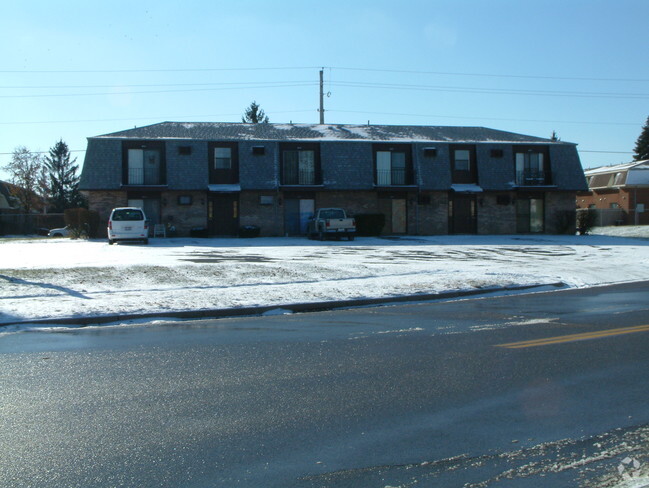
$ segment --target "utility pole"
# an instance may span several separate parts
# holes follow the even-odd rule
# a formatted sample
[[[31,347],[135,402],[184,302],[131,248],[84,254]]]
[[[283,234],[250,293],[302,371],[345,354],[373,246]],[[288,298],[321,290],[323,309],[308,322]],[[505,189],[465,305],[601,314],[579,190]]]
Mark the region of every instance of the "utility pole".
[[[320,91],[319,95],[320,99],[319,118],[319,122],[322,126],[324,123],[324,101],[323,80],[323,69],[321,69],[319,73],[320,85]]]

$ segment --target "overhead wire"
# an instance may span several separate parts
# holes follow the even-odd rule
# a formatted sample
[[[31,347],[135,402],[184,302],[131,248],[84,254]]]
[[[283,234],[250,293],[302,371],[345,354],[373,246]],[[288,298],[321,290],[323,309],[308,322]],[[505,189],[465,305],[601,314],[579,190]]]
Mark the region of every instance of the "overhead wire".
[[[593,77],[560,76],[552,75],[540,75],[536,74],[532,75],[510,74],[504,73],[482,73],[460,72],[431,71],[427,70],[408,70],[369,68],[337,67],[330,67],[334,69],[350,71],[371,72],[401,73],[404,74],[426,74],[450,76],[482,77],[499,78],[508,78],[544,80],[581,81],[616,82],[649,82],[649,79],[637,78],[615,78]]]
[[[402,90],[435,91],[500,95],[572,97],[588,98],[648,99],[649,93],[632,93],[532,90],[477,87],[466,87],[454,85],[435,85],[392,83],[377,83],[362,81],[333,80],[332,70],[355,72],[393,73],[444,76],[500,78],[544,80],[613,82],[647,82],[647,79],[635,78],[588,77],[545,75],[529,75],[504,73],[453,72],[447,71],[390,69],[334,66],[321,67],[312,66],[279,67],[211,68],[180,68],[73,70],[0,70],[3,74],[100,74],[210,72],[237,72],[329,69],[328,87],[364,88]],[[111,92],[3,95],[0,98],[82,97],[93,96],[217,91],[250,88],[287,88],[318,85],[317,81],[278,81],[274,82],[189,83],[182,83],[98,85],[64,85],[0,86],[0,89],[82,89],[111,88]],[[375,112],[327,109],[328,112],[353,113],[465,119],[476,119],[542,123],[635,126],[638,123],[583,121],[560,121],[488,117],[469,117],[442,115]],[[96,122],[127,120],[146,120],[152,117],[133,118],[45,121],[0,122],[0,124],[30,124]],[[159,87],[187,87],[180,89],[120,91],[118,89],[145,88],[156,88]],[[579,149],[583,152],[596,152],[616,154],[629,154],[624,151],[592,151]],[[306,112],[311,110],[277,112],[278,113]],[[187,115],[173,118],[187,118]]]

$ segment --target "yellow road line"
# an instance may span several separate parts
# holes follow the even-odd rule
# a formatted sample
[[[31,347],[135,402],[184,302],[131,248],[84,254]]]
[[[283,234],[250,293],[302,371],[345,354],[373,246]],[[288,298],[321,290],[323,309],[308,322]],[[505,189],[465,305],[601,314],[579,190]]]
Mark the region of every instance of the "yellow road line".
[[[593,332],[565,335],[533,340],[509,343],[496,345],[496,347],[500,347],[513,349],[535,347],[563,343],[601,338],[627,334],[649,331],[649,325],[643,325],[639,326],[611,329]]]

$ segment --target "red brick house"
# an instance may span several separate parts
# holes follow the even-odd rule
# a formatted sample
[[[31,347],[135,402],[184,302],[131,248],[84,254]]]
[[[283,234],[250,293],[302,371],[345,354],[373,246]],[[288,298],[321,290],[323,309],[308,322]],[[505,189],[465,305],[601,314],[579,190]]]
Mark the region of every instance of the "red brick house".
[[[600,211],[598,225],[649,225],[649,160],[628,163],[585,170],[585,174],[590,191],[577,192],[577,207],[596,209]]]

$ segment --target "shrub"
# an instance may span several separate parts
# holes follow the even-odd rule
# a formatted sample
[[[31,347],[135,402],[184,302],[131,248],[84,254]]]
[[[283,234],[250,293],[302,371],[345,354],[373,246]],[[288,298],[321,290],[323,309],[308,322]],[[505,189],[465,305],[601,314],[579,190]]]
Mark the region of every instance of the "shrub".
[[[596,222],[597,216],[597,211],[594,209],[577,209],[577,229],[580,235],[586,235],[594,226]]]
[[[71,232],[72,239],[81,238],[97,237],[99,226],[99,215],[96,211],[92,211],[85,208],[74,208],[64,210],[64,219]]]
[[[195,227],[190,230],[190,237],[197,238],[206,238],[209,236],[208,229],[204,227]]]
[[[362,236],[376,236],[380,235],[385,225],[386,218],[384,214],[358,214],[354,216],[356,223],[356,234]]]
[[[245,226],[241,226],[239,229],[239,237],[244,238],[252,238],[259,237],[260,233],[260,228],[257,226],[251,225],[247,225]]]
[[[576,231],[576,227],[575,212],[568,210],[562,210],[556,212],[554,216],[555,222],[555,229],[558,234],[565,234],[574,235]]]

